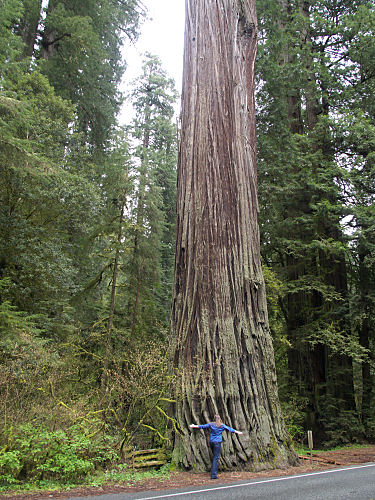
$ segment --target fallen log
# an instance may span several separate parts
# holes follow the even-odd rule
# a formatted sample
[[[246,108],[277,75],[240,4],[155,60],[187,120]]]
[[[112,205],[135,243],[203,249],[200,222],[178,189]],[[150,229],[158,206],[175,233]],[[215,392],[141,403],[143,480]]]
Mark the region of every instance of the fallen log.
[[[329,464],[340,465],[347,465],[347,464],[339,462],[313,454],[313,461],[325,463]],[[309,456],[299,455],[299,458],[302,459],[307,460],[311,460],[311,457]]]

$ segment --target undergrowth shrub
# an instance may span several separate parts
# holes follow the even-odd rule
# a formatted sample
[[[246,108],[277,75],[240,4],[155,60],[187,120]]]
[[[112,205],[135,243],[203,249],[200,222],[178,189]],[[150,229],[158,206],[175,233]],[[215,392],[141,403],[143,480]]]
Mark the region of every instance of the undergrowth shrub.
[[[76,332],[63,343],[46,339],[45,331],[40,329],[41,319],[19,310],[7,300],[6,289],[10,284],[0,278],[0,395],[0,421],[2,432],[0,436],[0,488],[4,490],[11,487],[15,489],[50,483],[78,483],[101,474],[103,470],[119,467],[127,449],[160,447],[168,444],[169,429],[175,422],[166,412],[170,404],[174,377],[170,375],[166,352],[166,345],[154,342],[134,344],[128,352],[121,346],[113,349],[108,365],[108,385],[104,395],[101,386],[103,367],[103,335],[91,336],[87,343],[83,334]]]
[[[325,430],[325,434],[324,447],[329,448],[356,443],[359,442],[358,436],[363,436],[364,432],[363,425],[359,422],[358,415],[353,411],[343,410],[344,404],[340,399],[326,396],[320,400],[320,415],[319,424],[323,426]]]
[[[65,429],[51,430],[39,424],[29,424],[21,425],[16,429],[8,428],[5,434],[7,441],[0,453],[0,484],[4,486],[22,482],[31,482],[55,479],[61,482],[78,482],[84,479],[88,474],[94,470],[120,460],[114,449],[113,438],[101,432],[94,435],[89,433],[90,429],[81,424],[77,424]]]
[[[150,342],[146,344],[133,346],[132,350],[114,363],[110,373],[111,384],[108,405],[121,424],[122,443],[120,449],[129,446],[139,448],[163,447],[169,445],[168,433],[175,424],[175,420],[168,415],[168,408],[172,402],[173,387],[176,379],[174,374],[171,374],[166,351],[166,346]],[[114,420],[113,425],[118,425]]]
[[[11,451],[0,451],[0,485],[12,485],[18,482],[17,478],[22,468],[22,463],[19,457],[21,452],[15,450]]]
[[[280,401],[282,411],[284,419],[287,429],[288,433],[291,438],[296,444],[302,442],[305,435],[304,424],[305,412],[308,402],[307,398],[299,397],[296,395],[292,395],[289,400],[285,401]]]

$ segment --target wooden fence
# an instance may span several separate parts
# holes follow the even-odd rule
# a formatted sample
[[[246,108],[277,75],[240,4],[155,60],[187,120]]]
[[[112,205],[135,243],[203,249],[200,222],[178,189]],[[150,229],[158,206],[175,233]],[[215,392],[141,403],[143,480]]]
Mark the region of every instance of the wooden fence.
[[[124,449],[124,459],[130,467],[136,468],[159,467],[167,463],[167,456],[165,450],[162,448],[142,450],[133,450],[129,448]]]

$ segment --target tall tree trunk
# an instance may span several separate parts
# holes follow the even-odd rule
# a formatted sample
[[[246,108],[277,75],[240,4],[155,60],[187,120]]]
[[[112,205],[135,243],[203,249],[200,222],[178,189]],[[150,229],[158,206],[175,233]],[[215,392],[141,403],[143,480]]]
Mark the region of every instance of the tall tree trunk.
[[[289,81],[286,96],[286,112],[289,128],[293,134],[303,134],[303,123],[301,109],[301,92],[296,83],[293,80]],[[282,31],[286,31],[290,22],[290,17],[292,14],[291,0],[279,0],[280,4],[281,14],[278,23]],[[294,47],[289,46],[290,41],[286,41],[283,46],[280,56],[280,65],[288,65],[295,64],[296,58]]]
[[[36,43],[37,39],[37,35],[39,23],[41,19],[42,4],[42,0],[25,0],[24,3],[24,12],[20,27],[21,36],[24,43],[24,50],[23,55],[26,57],[31,57],[34,52],[34,47]]]
[[[214,413],[219,412],[226,423],[245,432],[243,436],[228,435],[223,445],[222,460],[227,468],[240,467],[248,469],[274,468],[295,461],[295,455],[289,447],[279,405],[272,344],[268,324],[265,289],[261,268],[258,222],[254,93],[254,72],[257,38],[257,24],[254,0],[187,0],[181,134],[178,170],[177,237],[175,268],[175,283],[171,325],[174,338],[174,366],[181,375],[177,390],[176,417],[181,429],[181,435],[175,437],[174,460],[184,466],[202,470],[210,465],[208,445],[201,432],[191,433],[187,426],[192,422],[206,422],[212,420]]]
[[[368,298],[371,290],[371,285],[369,269],[366,265],[366,257],[368,257],[368,252],[361,241],[358,247],[359,267],[358,271],[359,275],[359,284],[360,302],[362,311],[362,319],[359,326],[359,343],[365,349],[370,350],[371,329],[369,319],[371,315],[371,303]],[[374,384],[374,376],[371,369],[371,360],[364,360],[362,363],[362,393],[361,416],[365,431],[365,437],[371,434],[371,420],[373,412],[371,403]]]
[[[108,323],[106,345],[102,378],[101,383],[102,393],[102,397],[106,396],[107,389],[108,369],[112,348],[112,338],[113,322],[115,307],[116,290],[120,253],[120,249],[122,241],[124,217],[126,202],[126,194],[124,193],[121,205],[121,210],[117,237],[117,241],[114,261],[113,265],[113,269],[111,293],[109,317]]]
[[[306,51],[304,63],[306,70],[307,81],[305,93],[306,105],[306,120],[308,129],[313,130],[317,124],[318,120],[318,115],[323,111],[317,97],[317,91],[316,78],[313,67],[313,53]],[[300,7],[301,15],[307,20],[301,32],[301,46],[306,44],[310,47],[312,47],[312,40],[310,24],[309,23],[311,0],[302,0]]]
[[[46,60],[50,59],[53,55],[55,51],[55,45],[57,38],[57,31],[49,27],[45,26],[42,34],[41,43],[41,54],[42,58]],[[54,0],[49,0],[48,5],[46,11],[46,21],[56,7],[58,1]],[[66,36],[67,34],[62,35]]]
[[[132,320],[130,338],[130,344],[132,347],[134,338],[135,328],[137,321],[138,305],[139,299],[140,289],[142,274],[142,265],[140,261],[138,264],[138,274],[136,292],[135,303],[134,303]]]
[[[142,279],[143,260],[140,248],[140,243],[144,232],[145,202],[147,183],[147,176],[149,168],[149,159],[150,133],[150,106],[149,101],[147,101],[144,114],[144,127],[142,145],[141,163],[139,171],[139,181],[137,200],[137,207],[136,224],[134,240],[133,261],[133,276],[131,289],[133,298],[135,296],[134,304],[129,300],[129,314],[132,306],[132,318],[130,338],[131,346],[133,342],[137,320],[139,298]]]

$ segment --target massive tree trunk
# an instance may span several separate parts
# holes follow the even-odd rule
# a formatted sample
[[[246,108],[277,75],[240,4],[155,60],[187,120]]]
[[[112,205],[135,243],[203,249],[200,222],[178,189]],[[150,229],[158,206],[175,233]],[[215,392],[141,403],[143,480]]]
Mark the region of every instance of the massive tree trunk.
[[[187,0],[181,134],[178,173],[177,238],[175,269],[175,284],[172,317],[172,333],[174,340],[174,365],[180,375],[177,392],[176,417],[182,433],[175,438],[174,461],[188,468],[203,469],[210,466],[208,446],[202,431],[191,432],[187,425],[193,422],[205,423],[212,420],[215,413],[219,411],[225,423],[245,432],[243,436],[227,434],[223,447],[222,462],[228,468],[238,467],[249,469],[273,468],[296,461],[295,453],[290,449],[279,406],[272,344],[268,324],[265,289],[261,268],[258,223],[254,94],[254,72],[257,38],[257,25],[254,0]]]

